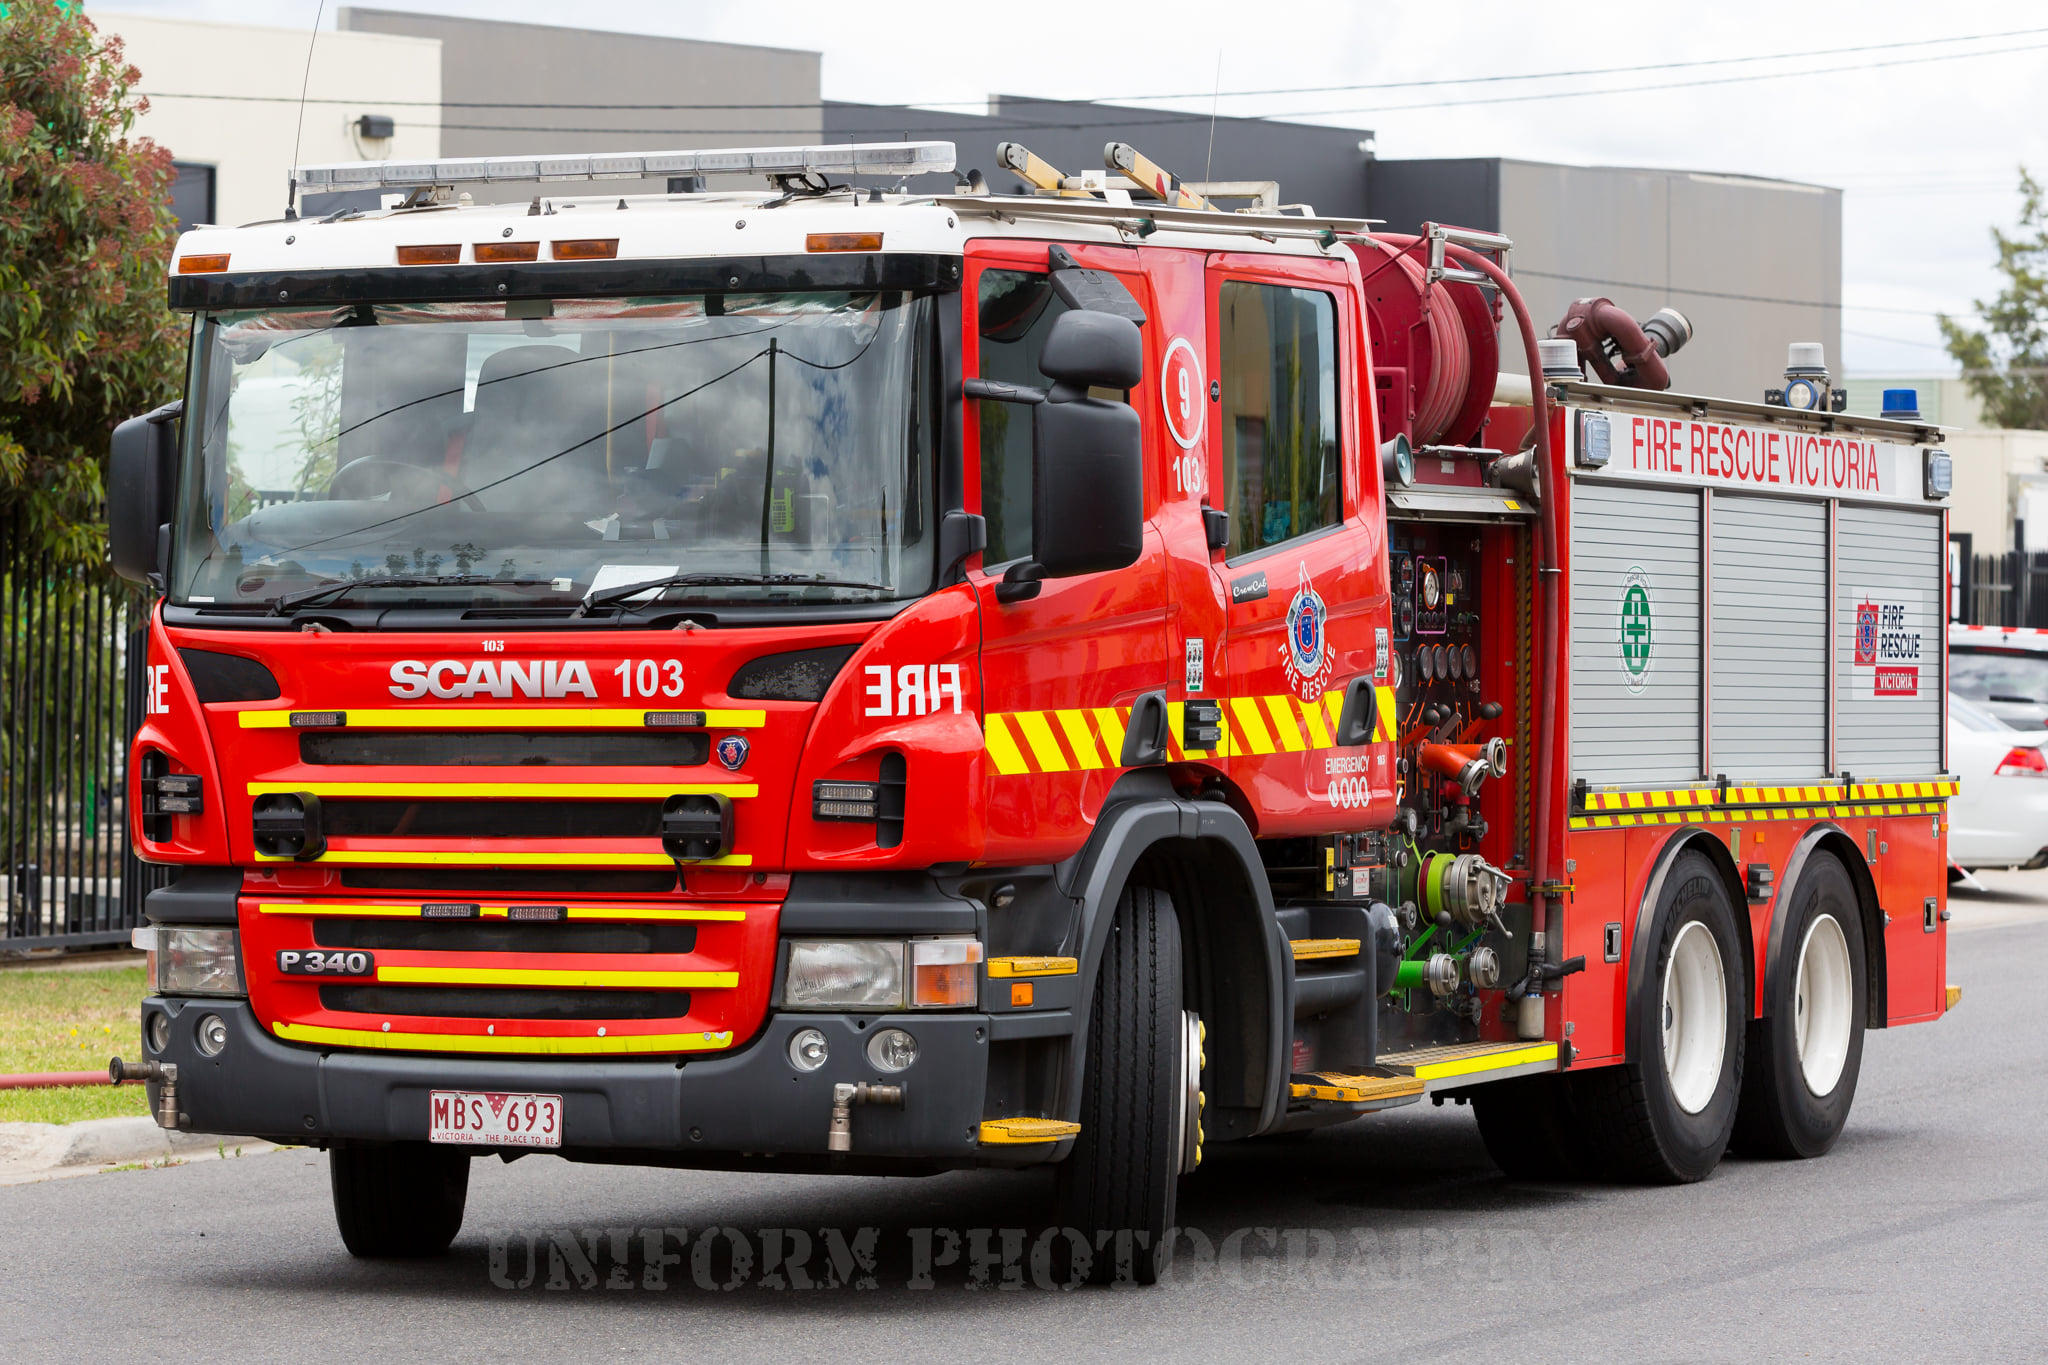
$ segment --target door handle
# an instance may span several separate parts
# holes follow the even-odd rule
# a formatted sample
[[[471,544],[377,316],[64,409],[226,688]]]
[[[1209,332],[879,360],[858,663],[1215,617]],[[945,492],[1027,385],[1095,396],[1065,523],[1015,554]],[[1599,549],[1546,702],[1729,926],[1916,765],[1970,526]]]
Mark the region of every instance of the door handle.
[[[1150,766],[1166,763],[1168,756],[1169,714],[1165,692],[1161,690],[1142,694],[1133,703],[1120,758],[1120,765],[1124,767]]]

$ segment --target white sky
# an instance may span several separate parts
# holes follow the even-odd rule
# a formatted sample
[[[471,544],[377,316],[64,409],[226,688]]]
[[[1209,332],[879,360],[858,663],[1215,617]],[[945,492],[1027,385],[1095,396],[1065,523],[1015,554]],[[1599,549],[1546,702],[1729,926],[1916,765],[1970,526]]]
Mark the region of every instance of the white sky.
[[[1950,372],[1931,313],[1963,310],[1996,291],[1988,224],[2012,225],[2018,213],[2017,166],[2048,174],[2048,0],[1945,6],[1887,0],[1557,6],[1507,2],[1244,5],[1198,0],[1122,5],[1057,0],[981,5],[931,0],[586,0],[574,6],[530,0],[381,0],[380,7],[779,46],[821,51],[823,94],[828,99],[969,106],[996,92],[1064,98],[1114,98],[1212,89],[1220,73],[1221,111],[1374,129],[1382,157],[1502,155],[1571,163],[1655,166],[1785,177],[1845,188],[1843,368],[1852,373],[1923,374]],[[317,0],[121,0],[92,9],[295,27],[313,24]],[[1821,57],[1572,79],[1392,89],[1387,84],[1667,63],[1910,42],[1921,46]],[[1592,87],[1638,87],[1632,93],[1456,107],[1444,102]],[[1674,89],[1673,84],[1776,71],[1803,75]],[[1229,91],[1355,86],[1328,92],[1233,97]],[[1204,98],[1158,102],[1158,106],[1207,110]],[[2039,30],[1961,44],[1936,39]]]

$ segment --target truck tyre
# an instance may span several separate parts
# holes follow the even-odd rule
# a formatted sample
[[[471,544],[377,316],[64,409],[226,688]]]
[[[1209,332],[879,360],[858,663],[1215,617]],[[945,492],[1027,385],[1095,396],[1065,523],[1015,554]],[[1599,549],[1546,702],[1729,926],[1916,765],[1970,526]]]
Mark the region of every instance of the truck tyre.
[[[1778,959],[1766,969],[1766,1016],[1749,1024],[1743,1088],[1732,1146],[1746,1155],[1802,1159],[1822,1155],[1832,1147],[1847,1120],[1859,1075],[1867,994],[1863,931],[1858,897],[1846,869],[1835,857],[1816,853],[1799,882],[1781,940]]]
[[[335,1214],[342,1238],[351,1255],[366,1258],[399,1258],[441,1255],[451,1243],[463,1222],[470,1165],[470,1154],[461,1148],[416,1142],[382,1144],[338,1144],[328,1153]]]
[[[1732,1131],[1741,1088],[1747,996],[1740,943],[1729,894],[1716,868],[1703,853],[1686,851],[1671,866],[1649,927],[1648,975],[1636,987],[1628,1012],[1626,1062],[1573,1076],[1571,1097],[1583,1121],[1599,1169],[1618,1178],[1654,1183],[1691,1183],[1707,1177],[1723,1155]]]
[[[1094,986],[1078,1120],[1082,1128],[1057,1172],[1057,1205],[1062,1226],[1080,1231],[1093,1251],[1089,1279],[1104,1284],[1119,1276],[1124,1247],[1128,1247],[1130,1274],[1139,1284],[1154,1284],[1166,1270],[1173,1252],[1166,1236],[1174,1221],[1185,1117],[1179,1094],[1185,1081],[1188,1028],[1182,1012],[1182,965],[1179,927],[1168,895],[1152,888],[1130,887],[1121,894]]]
[[[1472,1110],[1489,1156],[1509,1179],[1524,1181],[1568,1179],[1581,1175],[1585,1143],[1568,1090],[1569,1076],[1537,1075],[1494,1082],[1476,1087],[1470,1094]]]

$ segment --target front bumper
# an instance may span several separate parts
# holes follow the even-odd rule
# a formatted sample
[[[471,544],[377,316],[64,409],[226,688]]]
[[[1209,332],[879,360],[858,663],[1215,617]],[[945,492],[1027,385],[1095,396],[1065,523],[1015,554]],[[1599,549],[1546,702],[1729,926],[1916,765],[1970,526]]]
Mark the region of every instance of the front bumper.
[[[281,1042],[260,1026],[246,1001],[152,996],[143,1002],[144,1036],[153,1013],[170,1014],[169,1044],[151,1059],[176,1063],[180,1129],[303,1144],[427,1139],[429,1091],[443,1089],[563,1095],[565,1156],[715,1165],[768,1157],[825,1160],[834,1083],[877,1081],[904,1087],[902,1108],[855,1107],[852,1117],[852,1154],[924,1166],[1017,1165],[1043,1161],[1054,1148],[983,1148],[978,1137],[987,1086],[990,1025],[986,1014],[887,1016],[773,1013],[749,1045],[712,1058],[611,1061],[420,1055],[312,1048]],[[919,1042],[919,1059],[903,1073],[881,1073],[867,1061],[863,1044],[874,1027],[907,1027]],[[815,1072],[799,1072],[787,1058],[788,1038],[804,1027],[817,1027],[828,1036],[830,1058]],[[227,1025],[227,1044],[215,1058],[199,1052],[198,1021],[218,1013]]]

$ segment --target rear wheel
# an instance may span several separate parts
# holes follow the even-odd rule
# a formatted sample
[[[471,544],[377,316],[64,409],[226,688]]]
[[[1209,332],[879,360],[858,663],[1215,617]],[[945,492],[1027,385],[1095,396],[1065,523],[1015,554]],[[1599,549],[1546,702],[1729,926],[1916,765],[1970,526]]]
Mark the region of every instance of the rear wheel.
[[[1115,1278],[1127,1253],[1130,1275],[1139,1283],[1154,1284],[1167,1268],[1172,1253],[1165,1234],[1173,1224],[1178,1180],[1190,1140],[1199,1142],[1199,1097],[1189,1094],[1190,1048],[1199,1059],[1198,1033],[1182,1010],[1181,936],[1169,898],[1161,891],[1135,886],[1122,893],[1095,983],[1079,1116],[1081,1130],[1058,1172],[1058,1207],[1063,1225],[1080,1231],[1093,1251],[1090,1278],[1102,1283]]]
[[[1728,1145],[1740,1094],[1747,1001],[1738,935],[1729,893],[1716,868],[1703,853],[1685,852],[1672,865],[1651,923],[1650,977],[1639,985],[1628,1011],[1627,1062],[1573,1077],[1573,1099],[1603,1166],[1622,1178],[1664,1183],[1696,1182],[1711,1172]]]
[[[1821,1155],[1833,1146],[1847,1119],[1860,1071],[1866,992],[1866,968],[1860,906],[1848,873],[1836,858],[1816,854],[1794,891],[1795,900],[1781,940],[1780,957],[1766,968],[1765,1017],[1750,1024],[1743,1090],[1734,1139],[1736,1149],[1749,1155],[1803,1158]]]
[[[342,1238],[351,1255],[367,1258],[433,1257],[445,1251],[462,1225],[471,1157],[465,1149],[416,1141],[384,1144],[340,1144],[330,1151],[329,1160],[334,1209]]]

